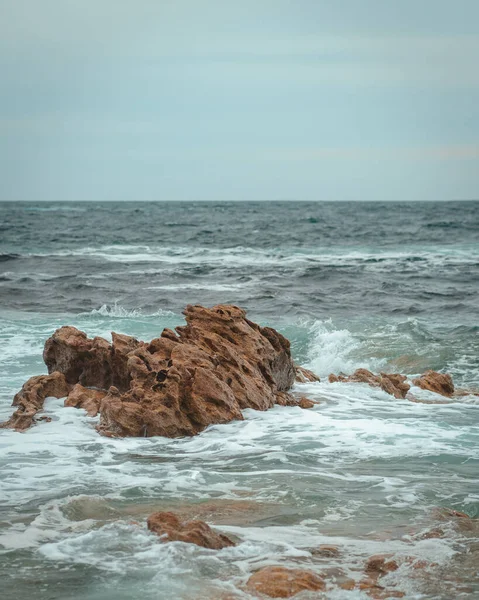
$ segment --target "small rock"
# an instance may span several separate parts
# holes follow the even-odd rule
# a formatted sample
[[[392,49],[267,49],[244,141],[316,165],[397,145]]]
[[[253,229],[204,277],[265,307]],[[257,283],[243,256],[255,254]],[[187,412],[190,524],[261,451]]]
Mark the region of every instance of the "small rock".
[[[151,515],[146,522],[149,530],[159,535],[165,542],[178,541],[195,544],[202,547],[216,550],[235,545],[226,535],[216,533],[205,522],[197,520],[187,521],[181,521],[173,512],[158,512]]]
[[[390,560],[393,555],[389,554],[375,555],[370,557],[367,561],[365,570],[368,575],[372,577],[381,577],[399,568],[397,562],[394,560]]]
[[[298,405],[301,408],[306,409],[313,408],[317,403],[305,397],[301,397],[303,398],[300,398]]]
[[[421,389],[428,390],[447,397],[451,397],[454,393],[454,386],[452,378],[449,374],[442,374],[431,370],[429,370],[419,377],[413,380],[413,384]]]
[[[379,387],[389,394],[397,398],[405,398],[410,386],[406,381],[407,377],[400,374],[390,374],[381,372],[379,375],[375,375],[370,371],[366,369],[358,369],[350,376],[330,374],[328,378],[330,383],[343,382],[366,383],[373,387]]]
[[[315,382],[319,382],[321,378],[314,373],[306,368],[295,365],[295,378],[296,382],[302,383]]]
[[[321,591],[325,590],[325,583],[323,579],[316,574],[310,571],[298,569],[291,569],[279,566],[273,566],[261,569],[252,575],[247,583],[247,587],[257,592],[273,598],[289,598],[303,591]]]
[[[340,555],[340,551],[338,547],[334,545],[326,544],[322,544],[316,549],[314,549],[313,553],[316,554],[327,557],[337,557]]]

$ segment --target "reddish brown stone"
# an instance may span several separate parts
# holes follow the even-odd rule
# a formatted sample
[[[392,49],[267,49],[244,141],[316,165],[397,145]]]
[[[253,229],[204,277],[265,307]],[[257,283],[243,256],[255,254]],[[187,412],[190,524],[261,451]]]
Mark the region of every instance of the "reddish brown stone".
[[[377,579],[373,578],[365,578],[359,582],[358,586],[357,586],[359,590],[363,591],[370,597],[374,600],[386,600],[392,598],[401,598],[405,597],[405,593],[403,591],[387,589],[377,583]]]
[[[161,537],[164,542],[178,541],[195,544],[203,547],[216,550],[235,545],[233,541],[223,534],[219,534],[212,530],[205,522],[197,520],[187,521],[181,521],[173,512],[159,512],[151,515],[147,521],[148,529]]]
[[[325,590],[325,583],[323,579],[316,574],[310,571],[297,569],[291,569],[279,566],[274,566],[261,569],[253,574],[249,579],[247,583],[247,587],[261,594],[274,598],[288,598],[304,591],[321,591]]]
[[[295,365],[295,380],[300,383],[316,382],[320,382],[320,377],[310,370],[300,366]]]
[[[27,429],[34,423],[36,413],[43,408],[44,400],[48,397],[53,397],[60,398],[65,397],[69,393],[70,387],[67,383],[63,374],[56,372],[49,375],[43,375],[31,377],[22,387],[21,391],[15,395],[12,406],[18,407],[8,421],[0,425],[1,427],[14,429],[18,431],[23,431]]]
[[[80,384],[76,384],[70,392],[67,397],[64,404],[67,407],[81,408],[87,411],[89,416],[96,416],[98,413],[100,408],[101,400],[105,397],[106,393],[104,390],[98,390],[84,387]]]
[[[432,370],[428,370],[418,378],[413,380],[414,385],[423,389],[428,390],[447,397],[451,397],[454,393],[454,385],[451,376],[447,374],[442,374]]]
[[[399,374],[380,373],[379,375],[375,375],[367,369],[358,369],[350,376],[330,374],[328,378],[330,383],[341,382],[351,382],[366,383],[374,387],[379,387],[389,394],[397,398],[405,398],[410,387],[406,380],[406,376]]]
[[[367,560],[366,567],[366,573],[372,578],[382,577],[390,572],[397,570],[399,568],[397,562],[391,559],[392,555],[385,554],[381,555],[376,555],[372,556]]]
[[[175,437],[195,434],[209,425],[243,418],[241,410],[247,408],[266,410],[276,403],[295,406],[301,403],[288,392],[295,380],[295,368],[291,358],[289,342],[272,328],[263,328],[248,320],[244,311],[236,306],[219,305],[211,309],[189,305],[184,312],[187,324],[173,331],[168,329],[148,344],[132,337],[113,333],[111,344],[99,337],[91,339],[73,327],[61,327],[45,343],[44,358],[50,373],[61,372],[70,385],[79,384],[66,404],[70,406],[83,406],[93,415],[101,395],[99,432],[107,436],[161,436]],[[95,394],[90,388],[103,391]]]
[[[322,544],[316,549],[314,549],[313,554],[317,554],[321,556],[328,557],[336,557],[340,556],[340,551],[338,547],[334,545],[328,544]]]
[[[298,406],[301,408],[306,409],[313,408],[317,403],[305,397],[301,397],[299,401]]]
[[[445,521],[458,518],[461,519],[472,519],[469,515],[463,512],[453,509],[445,507],[438,507],[432,510],[432,517],[438,520]]]

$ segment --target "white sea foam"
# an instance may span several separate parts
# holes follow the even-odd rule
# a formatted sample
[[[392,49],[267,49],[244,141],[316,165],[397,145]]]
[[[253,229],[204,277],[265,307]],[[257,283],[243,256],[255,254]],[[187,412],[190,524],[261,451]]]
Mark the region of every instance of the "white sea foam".
[[[371,369],[376,369],[381,365],[381,361],[376,361],[374,365],[362,355],[365,354],[362,342],[346,329],[336,329],[331,320],[325,321],[318,320],[310,327],[310,340],[308,354],[308,362],[307,366],[321,377],[325,377],[329,374],[343,372],[348,374],[361,367]]]
[[[153,600],[151,594],[161,583],[172,597],[187,598],[188,590],[229,590],[228,586],[243,584],[254,569],[270,564],[311,565],[311,549],[323,543],[341,546],[341,567],[356,578],[368,555],[393,552],[399,556],[423,556],[442,565],[449,561],[456,550],[456,538],[417,540],[410,536],[391,539],[392,520],[401,527],[410,527],[436,505],[450,505],[461,509],[478,506],[470,475],[479,456],[479,436],[476,425],[478,407],[470,396],[444,405],[417,404],[394,398],[365,384],[323,383],[298,384],[295,390],[321,403],[314,408],[276,407],[266,412],[244,411],[245,420],[213,426],[193,438],[173,439],[160,438],[114,439],[100,437],[94,428],[98,420],[87,417],[84,411],[63,407],[63,400],[47,399],[44,412],[53,421],[41,423],[22,434],[0,429],[0,502],[10,521],[0,534],[0,545],[6,551],[32,551],[43,560],[64,568],[81,565],[114,577],[124,576],[142,586],[141,597]],[[162,544],[146,530],[143,515],[138,526],[123,514],[105,523],[103,517],[67,518],[70,502],[90,502],[91,498],[134,505],[138,503],[154,507],[156,502],[178,504],[212,500],[248,500],[281,505],[278,515],[259,524],[221,526],[221,530],[239,538],[239,546],[216,553],[182,544]],[[349,372],[362,365],[378,371],[381,361],[367,359],[369,350],[357,335],[328,321],[316,321],[310,329],[309,366],[323,376],[331,372]],[[44,334],[53,324],[43,323],[18,334],[18,324],[4,325],[2,331],[15,344],[3,346],[2,362],[10,367],[0,375],[2,393],[13,384],[12,369],[26,350],[28,361],[40,352]],[[124,309],[106,307],[103,322],[82,314],[90,335],[98,334],[98,322],[105,329],[109,318],[126,317],[141,323],[142,317],[125,314]],[[413,599],[415,588],[404,588],[409,575],[399,570],[400,586]],[[17,370],[23,380],[33,373],[33,364],[28,363]],[[334,591],[330,598],[354,598],[356,593]],[[428,392],[413,389],[414,394],[428,396]],[[228,582],[220,581],[216,573],[223,573]]]
[[[88,314],[91,315],[95,315],[112,318],[124,318],[131,319],[141,317],[175,316],[172,311],[160,309],[150,314],[144,314],[141,308],[127,309],[116,302],[115,301],[112,305],[104,304],[98,309],[94,309],[89,313],[81,313],[84,315]]]
[[[470,249],[465,250],[445,251],[443,247],[436,247],[426,250],[412,249],[400,252],[381,250],[374,252],[368,250],[349,252],[331,252],[330,248],[320,248],[313,250],[280,251],[238,246],[227,248],[132,245],[109,245],[97,247],[88,247],[66,250],[45,254],[35,254],[35,256],[71,256],[99,258],[109,261],[122,263],[153,262],[175,265],[182,263],[199,265],[226,266],[230,269],[247,266],[294,266],[312,267],[316,265],[349,267],[354,267],[361,264],[368,270],[381,271],[402,270],[406,268],[411,272],[420,271],[427,267],[442,267],[453,268],[457,265],[472,264],[477,263],[477,254]]]

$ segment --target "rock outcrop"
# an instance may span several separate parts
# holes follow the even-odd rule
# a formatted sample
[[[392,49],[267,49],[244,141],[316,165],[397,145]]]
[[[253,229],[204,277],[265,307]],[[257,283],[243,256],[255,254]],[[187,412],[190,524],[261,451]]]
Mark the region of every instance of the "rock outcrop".
[[[71,387],[67,382],[65,376],[59,372],[55,372],[48,375],[43,375],[31,377],[22,387],[22,389],[15,395],[12,406],[18,407],[8,421],[0,425],[0,427],[15,429],[17,431],[23,431],[29,428],[35,422],[35,416],[43,407],[44,401],[48,397],[64,398],[69,392]]]
[[[341,382],[345,382],[366,383],[373,387],[379,387],[389,394],[397,398],[405,398],[410,386],[406,381],[407,377],[400,374],[394,374],[382,373],[375,375],[367,369],[357,369],[352,375],[348,376],[341,374],[338,375],[330,374],[328,378],[330,383]]]
[[[249,589],[261,594],[274,598],[288,598],[304,591],[324,591],[326,586],[324,581],[321,577],[310,571],[299,569],[291,569],[279,566],[272,566],[261,569],[253,574],[248,580],[247,585]]]
[[[102,399],[105,397],[107,391],[90,388],[86,388],[78,383],[73,387],[65,401],[64,405],[67,407],[83,408],[89,416],[96,416],[99,412]]]
[[[453,381],[450,375],[436,372],[432,370],[429,370],[419,377],[413,380],[413,384],[421,389],[428,390],[447,397],[452,397],[455,391]]]
[[[235,546],[234,542],[224,535],[215,532],[204,522],[199,520],[185,521],[181,521],[178,516],[171,512],[158,512],[151,515],[146,522],[149,530],[159,535],[164,542],[178,541],[195,544],[202,547],[215,550],[219,550],[226,547]]]
[[[311,406],[288,393],[295,380],[297,370],[291,358],[289,341],[274,329],[259,326],[247,319],[245,311],[235,306],[219,305],[210,309],[189,305],[184,312],[187,324],[174,330],[165,329],[159,337],[147,343],[126,335],[112,333],[112,344],[100,337],[90,338],[76,328],[67,326],[59,329],[46,341],[43,355],[50,374],[45,381],[63,381],[63,389],[41,392],[42,399],[34,405],[38,411],[46,395],[65,395],[74,387],[65,405],[85,408],[91,416],[100,411],[99,433],[109,436],[159,436],[176,437],[196,434],[211,424],[226,423],[234,419],[242,419],[242,409],[266,410],[275,404]],[[28,427],[33,421],[23,417],[21,429]]]

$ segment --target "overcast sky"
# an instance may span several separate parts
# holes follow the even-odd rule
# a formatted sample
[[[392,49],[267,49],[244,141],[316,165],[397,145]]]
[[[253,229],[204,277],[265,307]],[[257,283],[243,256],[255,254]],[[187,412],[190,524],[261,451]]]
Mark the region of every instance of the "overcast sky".
[[[479,0],[0,0],[0,200],[218,200],[223,199],[390,200],[479,199]]]

